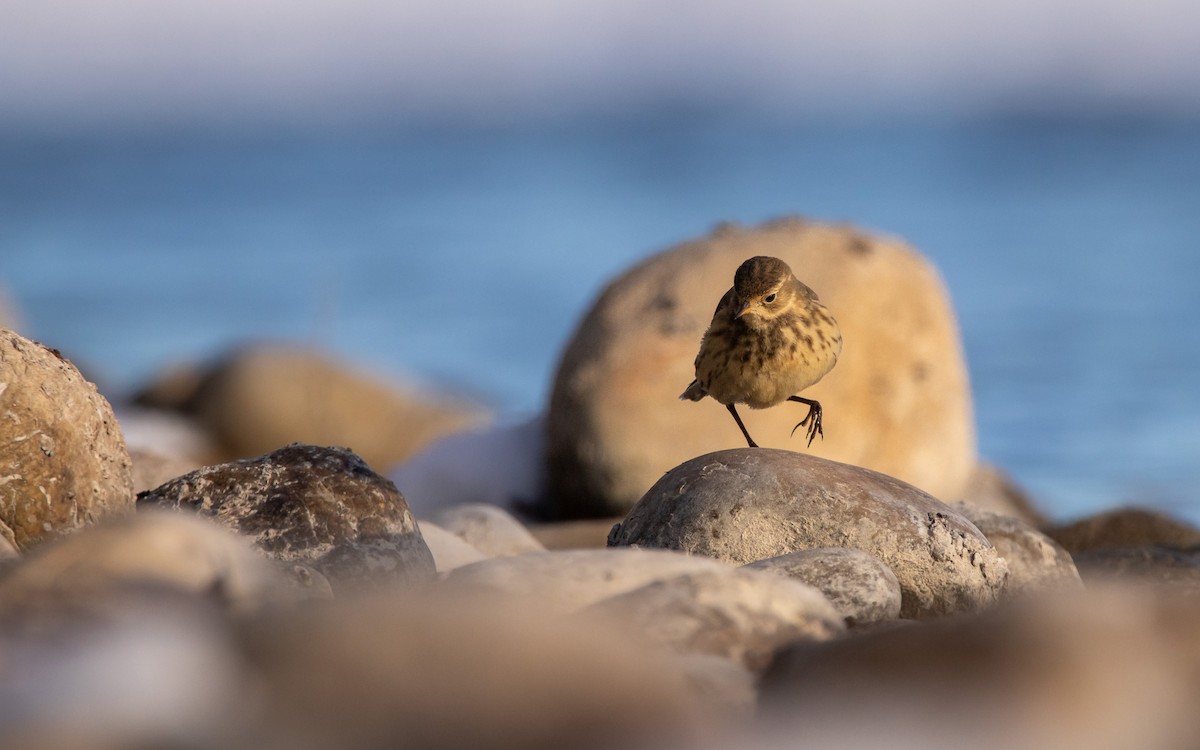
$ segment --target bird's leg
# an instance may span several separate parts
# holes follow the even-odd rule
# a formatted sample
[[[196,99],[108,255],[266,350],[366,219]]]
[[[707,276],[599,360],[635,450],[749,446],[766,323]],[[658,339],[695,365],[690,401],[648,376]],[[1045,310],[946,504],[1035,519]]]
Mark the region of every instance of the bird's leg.
[[[793,428],[792,435],[801,426],[808,425],[806,432],[808,439],[808,447],[819,433],[823,440],[822,414],[822,407],[818,401],[793,395],[787,400],[807,404],[809,407],[808,415]]]
[[[755,448],[759,447],[753,440],[748,432],[735,408],[734,404],[727,404],[727,408],[745,437],[750,448]]]

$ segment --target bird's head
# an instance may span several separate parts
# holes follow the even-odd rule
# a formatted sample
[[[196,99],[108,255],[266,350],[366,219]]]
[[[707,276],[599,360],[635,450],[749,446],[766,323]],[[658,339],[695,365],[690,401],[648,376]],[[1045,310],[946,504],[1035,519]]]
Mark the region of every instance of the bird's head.
[[[786,312],[795,301],[799,285],[788,265],[777,257],[757,256],[747,260],[737,269],[734,279],[734,317],[752,328],[759,328]]]

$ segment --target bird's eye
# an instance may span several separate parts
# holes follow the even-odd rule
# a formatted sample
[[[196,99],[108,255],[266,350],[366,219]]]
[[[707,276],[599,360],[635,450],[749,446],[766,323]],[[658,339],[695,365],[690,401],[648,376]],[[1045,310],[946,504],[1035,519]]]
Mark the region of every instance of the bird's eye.
[[[776,300],[777,294],[773,293],[768,295],[763,298],[763,302],[767,304],[773,303]]]

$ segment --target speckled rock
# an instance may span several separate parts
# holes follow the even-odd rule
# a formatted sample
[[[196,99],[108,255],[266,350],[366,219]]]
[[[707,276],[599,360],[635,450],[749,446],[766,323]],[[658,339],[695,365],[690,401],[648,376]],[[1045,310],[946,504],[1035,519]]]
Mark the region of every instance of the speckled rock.
[[[845,548],[820,548],[794,552],[750,563],[745,568],[784,575],[817,588],[834,606],[849,626],[899,618],[902,598],[900,584],[894,573],[876,557],[861,550]]]
[[[1167,548],[1182,549],[1200,546],[1200,529],[1193,525],[1158,511],[1139,508],[1120,508],[1047,529],[1046,533],[1069,552],[1073,554],[1096,549],[1140,548],[1153,546]]]
[[[1077,586],[1081,584],[1081,579],[1070,554],[1052,539],[1017,518],[986,511],[961,503],[951,506],[973,523],[988,539],[1001,557],[1007,561],[1009,572],[1007,590],[1011,593],[1028,592],[1031,588],[1048,587]]]
[[[0,580],[0,611],[7,620],[72,613],[103,605],[114,590],[135,588],[169,590],[211,599],[232,610],[246,611],[266,605],[304,597],[283,569],[258,554],[242,539],[209,521],[187,514],[156,511],[110,520],[67,537],[40,545]]]
[[[487,559],[486,555],[468,543],[461,537],[446,530],[431,522],[422,520],[419,524],[421,534],[431,552],[438,573],[446,573],[457,568]]]
[[[838,742],[817,747],[1024,748],[1073,750],[1196,747],[1199,739],[1195,714],[1200,663],[1195,624],[1200,616],[1196,598],[1160,596],[1135,586],[1047,591],[1012,601],[975,616],[942,619],[823,643],[798,643],[783,650],[760,684],[762,721],[784,720],[808,739],[838,738]]]
[[[285,345],[248,346],[229,353],[189,383],[188,379],[172,375],[173,387],[156,389],[152,383],[138,401],[145,406],[180,409],[210,431],[230,458],[254,456],[292,442],[349,446],[377,471],[386,472],[439,437],[482,424],[489,417],[483,409],[429,393],[418,393],[358,371],[313,350]]]
[[[499,592],[535,599],[551,610],[565,612],[575,611],[595,602],[635,589],[655,581],[691,573],[728,570],[730,566],[712,559],[663,550],[615,549],[534,552],[523,556],[490,559],[457,569],[450,574],[447,582],[456,586]]]
[[[546,616],[483,597],[445,603],[390,596],[339,606],[316,607],[251,623],[243,639],[268,740],[247,747],[291,747],[298,741],[310,748],[385,748],[535,750],[568,748],[641,747],[650,735],[659,741],[704,727],[707,720],[678,668],[668,660],[589,623]]]
[[[608,545],[673,549],[742,564],[805,549],[840,547],[860,549],[880,559],[895,573],[902,589],[902,617],[916,617],[970,610],[993,603],[1006,582],[1007,566],[984,536],[968,521],[931,496],[903,482],[869,470],[788,451],[741,448],[699,456],[667,472],[611,532]]]
[[[693,456],[746,444],[727,411],[715,401],[683,402],[677,397],[694,377],[693,360],[717,302],[731,285],[735,268],[752,255],[781,257],[818,294],[840,324],[846,344],[836,367],[818,384],[804,392],[824,405],[824,438],[805,448],[802,436],[789,436],[805,408],[792,403],[761,411],[741,410],[747,426],[759,445],[796,450],[877,470],[911,483],[939,497],[956,498],[962,493],[976,461],[973,412],[966,367],[953,310],[937,272],[920,254],[897,240],[870,235],[848,227],[790,219],[748,228],[725,225],[708,237],[679,245],[636,266],[610,284],[584,318],[565,349],[555,378],[547,420],[547,494],[561,518],[623,514],[665,471]]]
[[[373,472],[358,456],[348,450],[296,444],[259,457],[202,468],[138,496],[138,509],[159,507],[194,510],[248,537],[254,546],[273,559],[311,566],[329,578],[335,589],[353,583],[370,583],[379,580],[428,580],[435,574],[433,559],[402,496],[391,482]]]
[[[543,546],[522,523],[505,510],[494,505],[478,504],[466,504],[447,509],[437,514],[434,519],[441,527],[459,536],[474,547],[490,557],[511,556],[546,550]]]
[[[728,568],[688,574],[651,583],[637,589],[601,601],[587,608],[580,614],[611,619],[636,638],[683,653],[702,653],[732,659],[753,671],[765,668],[777,648],[799,639],[825,640],[844,632],[842,617],[828,600],[815,588],[786,577],[738,568]]]
[[[70,362],[57,352],[7,330],[0,329],[0,535],[23,551],[43,539],[63,534],[109,516],[131,512],[134,506],[130,458],[110,405]]]

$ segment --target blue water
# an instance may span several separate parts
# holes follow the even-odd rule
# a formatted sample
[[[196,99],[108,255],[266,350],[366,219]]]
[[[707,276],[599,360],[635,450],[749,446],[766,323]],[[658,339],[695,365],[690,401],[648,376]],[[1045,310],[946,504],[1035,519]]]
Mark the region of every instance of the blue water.
[[[1200,157],[1200,123],[1012,120],[945,123],[821,123],[768,125],[694,115],[633,122],[303,134],[194,133],[54,136],[0,133],[0,281],[16,299],[30,334],[65,351],[117,399],[169,362],[206,357],[247,338],[283,338],[320,344],[368,366],[466,390],[512,418],[535,413],[545,401],[558,353],[581,314],[609,278],[654,251],[705,232],[721,219],[751,223],[788,213],[849,222],[907,239],[940,266],[957,306],[971,369],[983,456],[1005,467],[1054,515],[1069,516],[1129,501],[1153,505],[1200,519]]]

